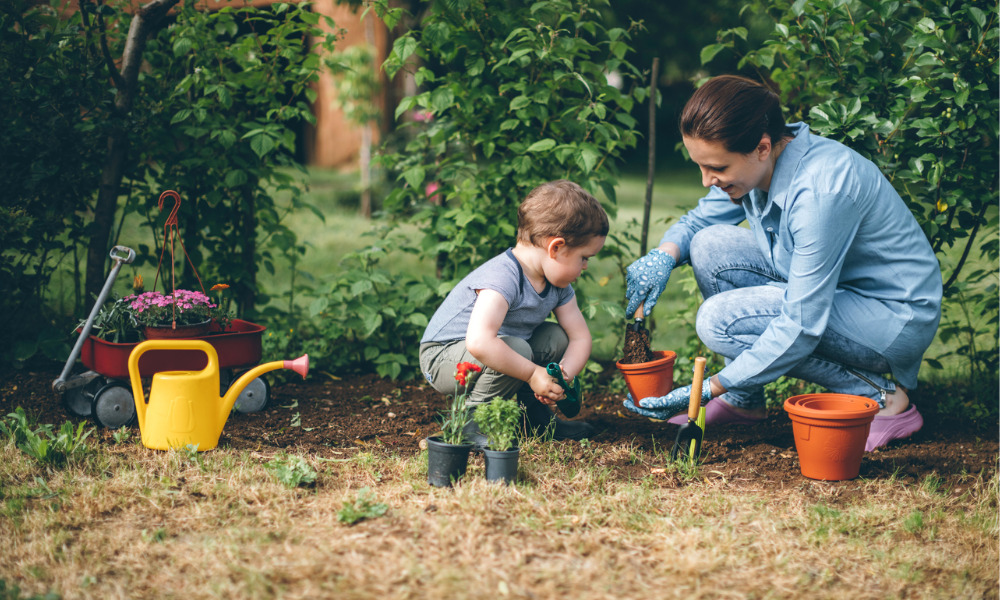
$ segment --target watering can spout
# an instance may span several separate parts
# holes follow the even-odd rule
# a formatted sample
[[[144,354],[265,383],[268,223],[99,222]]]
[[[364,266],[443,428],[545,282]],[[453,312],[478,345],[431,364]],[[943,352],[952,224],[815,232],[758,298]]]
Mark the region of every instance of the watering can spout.
[[[289,361],[290,360],[283,361],[284,365],[283,368],[292,370],[301,375],[304,380],[306,378],[309,368],[309,356],[306,354],[296,359]]]
[[[304,380],[308,373],[309,365],[309,359],[307,354],[293,360],[281,360],[269,362],[258,366],[246,372],[232,384],[220,403],[220,418],[227,418],[241,392],[250,382],[267,372],[280,369],[288,369],[300,374]]]

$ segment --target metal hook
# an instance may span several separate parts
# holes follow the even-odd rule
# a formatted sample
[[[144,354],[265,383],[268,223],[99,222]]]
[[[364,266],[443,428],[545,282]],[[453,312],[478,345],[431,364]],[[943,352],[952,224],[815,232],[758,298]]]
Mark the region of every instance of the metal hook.
[[[162,212],[165,198],[170,197],[175,200],[173,207],[166,220],[165,225],[168,226],[172,225],[176,226],[178,223],[177,215],[181,201],[181,199],[178,193],[172,190],[167,190],[162,193],[158,201],[158,207]]]

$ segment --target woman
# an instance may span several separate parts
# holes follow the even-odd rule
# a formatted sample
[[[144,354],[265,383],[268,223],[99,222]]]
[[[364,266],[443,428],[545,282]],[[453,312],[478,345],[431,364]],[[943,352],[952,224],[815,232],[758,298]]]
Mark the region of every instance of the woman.
[[[942,286],[938,262],[923,232],[895,190],[874,164],[840,143],[811,134],[805,123],[785,124],[777,96],[762,84],[737,76],[720,76],[707,81],[685,105],[680,124],[683,142],[711,192],[664,234],[659,246],[627,268],[626,314],[632,315],[642,302],[647,317],[677,264],[690,263],[704,299],[697,316],[696,333],[711,350],[727,358],[725,368],[704,380],[702,395],[708,423],[754,424],[765,417],[764,385],[786,375],[816,383],[833,392],[871,397],[881,405],[865,447],[868,451],[918,431],[924,422],[906,393],[915,387],[922,356],[934,338],[940,317]],[[646,417],[665,418],[685,409],[690,397],[690,385],[662,397],[641,399],[639,409],[627,398],[624,407]],[[746,220],[750,228],[736,226]]]

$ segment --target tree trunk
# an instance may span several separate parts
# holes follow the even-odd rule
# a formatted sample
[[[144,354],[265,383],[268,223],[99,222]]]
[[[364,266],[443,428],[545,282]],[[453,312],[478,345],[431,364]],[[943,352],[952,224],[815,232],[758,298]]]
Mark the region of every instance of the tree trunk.
[[[97,201],[94,210],[94,228],[88,243],[86,274],[85,299],[98,296],[106,279],[105,268],[107,262],[114,217],[117,206],[119,188],[128,156],[128,134],[123,128],[115,128],[109,136],[107,145],[108,153],[102,172]],[[159,26],[165,15],[180,0],[154,0],[136,11],[131,22],[121,62],[122,66],[120,73],[112,63],[108,66],[117,89],[114,108],[117,118],[124,119],[131,111],[137,87],[139,69],[147,39]]]
[[[241,262],[246,275],[245,280],[237,282],[235,293],[239,315],[250,315],[256,303],[256,238],[257,226],[255,202],[256,181],[253,185],[246,185],[242,187],[241,220],[242,239],[241,252]]]

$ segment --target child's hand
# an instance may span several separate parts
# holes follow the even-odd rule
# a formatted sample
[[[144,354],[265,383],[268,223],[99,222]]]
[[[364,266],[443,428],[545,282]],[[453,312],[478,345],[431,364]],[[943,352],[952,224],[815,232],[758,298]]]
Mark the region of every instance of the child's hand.
[[[558,384],[554,378],[547,373],[544,367],[536,366],[528,382],[536,397],[541,403],[550,406],[555,406],[557,401],[562,400],[565,396],[564,389]]]

